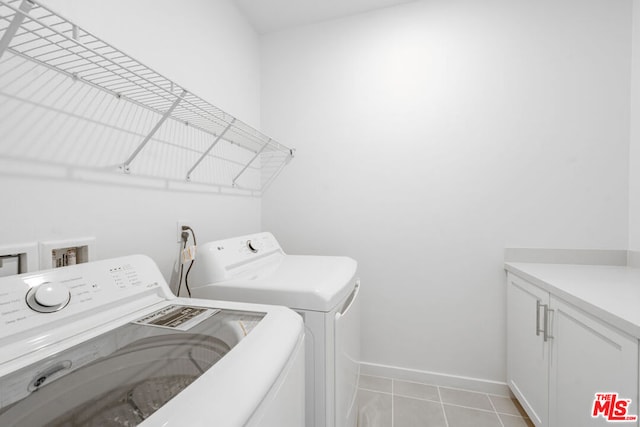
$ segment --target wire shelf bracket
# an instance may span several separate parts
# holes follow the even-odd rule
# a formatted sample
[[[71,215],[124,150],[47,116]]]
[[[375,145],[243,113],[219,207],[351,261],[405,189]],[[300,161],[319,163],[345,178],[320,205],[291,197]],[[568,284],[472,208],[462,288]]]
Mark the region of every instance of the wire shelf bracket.
[[[184,97],[188,93],[184,89],[181,94],[173,103],[147,135],[145,137],[141,143],[129,157],[122,165],[121,167],[125,173],[130,173],[130,166],[131,162],[135,159],[145,146],[157,132],[165,121],[171,116],[171,114],[180,103]]]
[[[19,9],[22,13],[16,13],[13,19],[4,33],[0,41],[0,59],[8,47],[11,41],[15,35],[22,24],[26,16],[34,5],[33,3],[28,0],[22,0]]]
[[[237,181],[238,179],[250,166],[260,155],[265,149],[268,145],[268,143],[262,146],[262,147],[251,159],[241,170],[234,178],[232,181],[232,184],[235,188],[237,185]]]
[[[186,178],[187,181],[191,181],[191,174],[209,154],[211,151],[223,137],[226,133],[232,126],[236,119],[234,118],[220,134],[216,138],[214,141],[189,170],[187,173]]]
[[[278,167],[276,171],[272,174],[271,175],[263,185],[262,190],[262,191],[266,191],[266,190],[271,184],[279,175],[284,168],[292,160],[295,155],[295,150],[291,148],[290,154]]]

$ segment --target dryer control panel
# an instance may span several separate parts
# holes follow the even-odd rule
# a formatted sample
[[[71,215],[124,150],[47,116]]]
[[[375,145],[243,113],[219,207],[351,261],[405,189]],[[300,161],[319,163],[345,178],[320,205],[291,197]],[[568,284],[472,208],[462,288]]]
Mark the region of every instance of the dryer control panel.
[[[263,232],[254,234],[206,243],[199,246],[190,281],[196,287],[212,283],[239,278],[249,275],[254,271],[263,271],[266,265],[277,262],[284,253],[278,242],[270,232]]]

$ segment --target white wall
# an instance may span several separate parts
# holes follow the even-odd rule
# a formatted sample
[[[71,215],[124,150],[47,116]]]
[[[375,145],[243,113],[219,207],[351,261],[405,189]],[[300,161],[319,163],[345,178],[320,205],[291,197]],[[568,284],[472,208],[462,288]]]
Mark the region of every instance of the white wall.
[[[634,251],[640,251],[640,0],[634,0],[633,7],[632,60],[631,101],[630,140],[629,175],[629,250]]]
[[[434,0],[422,1],[334,21],[264,36],[262,50],[262,129],[297,148],[297,156],[263,198],[263,229],[273,231],[289,253],[344,254],[358,259],[363,283],[363,360],[367,362],[500,381],[505,380],[505,283],[502,261],[504,247],[623,249],[627,247],[628,148],[630,72],[631,0],[512,1]]]
[[[0,245],[23,242],[93,236],[97,237],[97,256],[101,258],[137,253],[144,253],[152,256],[168,279],[177,253],[176,220],[189,219],[201,241],[260,231],[260,199],[138,188],[127,185],[98,184],[62,178],[57,179],[9,173],[6,169],[0,176],[3,206],[0,212]],[[115,1],[49,0],[44,4],[207,100],[255,126],[260,124],[260,102],[259,42],[257,34],[238,11],[232,0],[192,0],[177,3],[164,0]],[[3,147],[23,142],[2,140]]]

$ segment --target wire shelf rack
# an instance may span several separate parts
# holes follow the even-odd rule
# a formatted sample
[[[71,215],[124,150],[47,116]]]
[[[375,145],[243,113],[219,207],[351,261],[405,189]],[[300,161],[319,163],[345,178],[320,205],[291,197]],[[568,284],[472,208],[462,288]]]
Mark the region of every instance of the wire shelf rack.
[[[260,195],[293,157],[294,151],[203,99],[44,6],[33,0],[0,0],[0,96],[6,96],[0,107],[13,114],[19,102],[30,104],[47,112],[56,111],[64,115],[66,122],[90,129],[75,137],[90,138],[97,130],[124,133],[126,142],[114,143],[118,148],[104,158],[113,161],[113,156],[121,156],[114,164],[99,163],[93,166],[104,167],[116,166],[125,173],[228,188],[244,189],[252,195]],[[146,116],[143,122],[125,119],[112,111],[114,99],[121,110],[126,110],[125,115]],[[160,157],[160,150],[166,158],[180,159],[168,167],[164,159],[161,166],[152,162]],[[66,90],[58,97],[49,96],[57,87],[67,85]],[[81,114],[72,106],[84,104]],[[35,85],[41,89],[40,93],[32,89]],[[79,84],[83,89],[70,90]]]

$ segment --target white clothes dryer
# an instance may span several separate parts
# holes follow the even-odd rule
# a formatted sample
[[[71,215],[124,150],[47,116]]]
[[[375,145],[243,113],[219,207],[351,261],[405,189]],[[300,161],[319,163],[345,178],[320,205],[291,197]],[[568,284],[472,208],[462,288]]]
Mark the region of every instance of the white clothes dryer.
[[[0,280],[0,425],[33,427],[46,425],[119,426],[248,426],[299,427],[304,424],[304,330],[302,321],[293,311],[282,307],[204,300],[176,298],[171,292],[159,270],[150,258],[138,255],[7,277]]]
[[[356,396],[359,376],[360,344],[359,283],[356,261],[347,257],[286,255],[272,233],[266,232],[207,243],[198,247],[195,263],[189,281],[193,297],[220,299],[255,303],[284,305],[298,312],[304,318],[306,349],[306,426],[311,427],[355,427],[357,420],[357,407]]]

